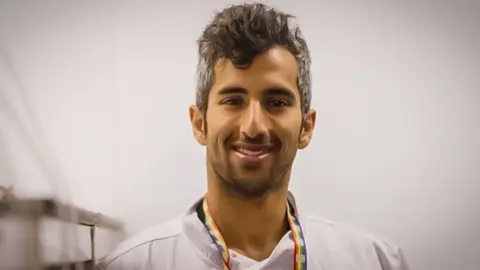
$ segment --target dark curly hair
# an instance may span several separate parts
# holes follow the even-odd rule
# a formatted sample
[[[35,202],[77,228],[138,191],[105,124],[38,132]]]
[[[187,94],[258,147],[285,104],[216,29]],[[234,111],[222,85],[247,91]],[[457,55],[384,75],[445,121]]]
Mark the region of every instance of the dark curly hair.
[[[216,14],[213,19],[207,26],[198,40],[198,46],[199,59],[197,69],[198,78],[196,100],[198,108],[205,113],[207,109],[209,93],[214,81],[214,66],[218,60],[223,58],[228,59],[238,68],[248,68],[257,55],[276,45],[285,47],[295,56],[298,67],[297,85],[302,100],[302,107],[304,114],[310,109],[311,95],[311,82],[310,65],[311,61],[307,45],[298,26],[293,26],[291,20],[293,16],[259,3],[234,5]]]

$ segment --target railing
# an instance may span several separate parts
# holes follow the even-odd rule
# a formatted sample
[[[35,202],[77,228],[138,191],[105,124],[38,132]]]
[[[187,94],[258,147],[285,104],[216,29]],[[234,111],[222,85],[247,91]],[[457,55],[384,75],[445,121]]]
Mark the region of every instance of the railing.
[[[10,217],[20,218],[26,227],[26,235],[21,237],[25,240],[24,247],[24,256],[25,268],[30,269],[79,269],[72,266],[81,264],[83,269],[93,269],[96,262],[95,241],[96,228],[102,228],[123,234],[123,223],[115,219],[100,213],[95,212],[49,199],[17,199],[0,200],[0,222],[3,218]],[[64,263],[59,263],[51,264],[43,261],[40,248],[39,223],[42,218],[52,218],[60,221],[89,227],[90,233],[90,257],[88,260]],[[0,270],[2,264],[0,261]]]

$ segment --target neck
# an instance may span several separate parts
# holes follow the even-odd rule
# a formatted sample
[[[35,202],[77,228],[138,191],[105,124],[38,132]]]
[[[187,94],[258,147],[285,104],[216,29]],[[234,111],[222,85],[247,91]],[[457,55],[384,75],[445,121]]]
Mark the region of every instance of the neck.
[[[213,181],[209,181],[207,193],[205,197],[209,210],[225,241],[228,248],[234,250],[255,260],[260,261],[270,256],[272,251],[287,231],[289,226],[286,218],[288,189],[285,183],[285,187],[271,192],[260,198],[244,198],[237,196],[233,196],[226,192],[222,191],[220,186],[213,183]]]

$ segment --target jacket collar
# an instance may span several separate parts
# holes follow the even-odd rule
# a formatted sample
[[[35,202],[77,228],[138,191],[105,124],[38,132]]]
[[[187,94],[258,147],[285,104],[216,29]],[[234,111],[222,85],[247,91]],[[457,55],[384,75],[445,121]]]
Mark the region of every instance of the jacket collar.
[[[204,225],[200,220],[197,215],[196,210],[200,203],[203,201],[204,197],[202,196],[189,208],[186,214],[183,219],[183,230],[186,236],[198,250],[207,264],[208,263],[213,267],[217,267],[222,265],[222,258],[216,246],[213,242],[207,230]],[[297,203],[292,193],[289,190],[287,198],[294,211],[295,215],[302,225],[302,219],[298,209]]]

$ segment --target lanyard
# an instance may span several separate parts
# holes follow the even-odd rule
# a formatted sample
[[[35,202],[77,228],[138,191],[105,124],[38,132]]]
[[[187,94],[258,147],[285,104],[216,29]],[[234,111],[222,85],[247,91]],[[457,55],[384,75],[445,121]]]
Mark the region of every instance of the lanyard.
[[[287,216],[293,238],[294,244],[294,249],[293,270],[307,270],[307,260],[306,247],[303,232],[299,222],[297,218],[292,213],[291,208],[289,203],[287,201]],[[221,253],[223,260],[223,270],[231,270],[230,263],[230,254],[227,246],[222,236],[209,211],[208,206],[205,199],[203,202],[203,211],[205,215],[205,225],[213,241]]]

